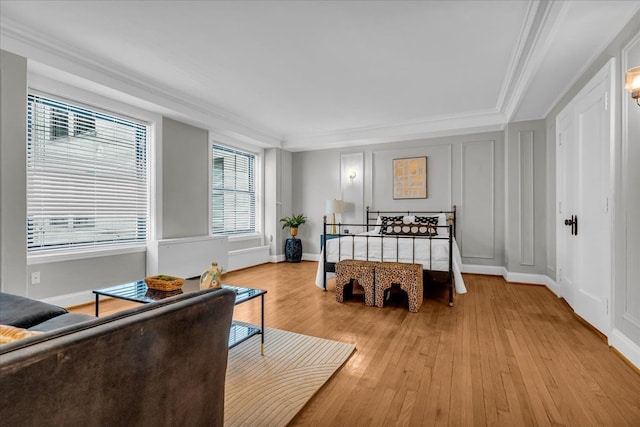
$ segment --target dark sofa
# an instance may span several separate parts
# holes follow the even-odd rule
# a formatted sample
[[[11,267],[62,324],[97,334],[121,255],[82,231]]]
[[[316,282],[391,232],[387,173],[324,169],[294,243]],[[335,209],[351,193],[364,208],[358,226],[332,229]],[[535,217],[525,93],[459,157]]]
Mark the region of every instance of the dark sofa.
[[[183,294],[101,318],[69,318],[70,325],[49,329],[56,318],[70,314],[65,312],[29,326],[33,330],[43,324],[47,332],[0,346],[0,419],[3,425],[14,426],[68,425],[97,426],[139,425],[170,426],[222,425],[224,418],[224,389],[228,352],[228,341],[235,297],[234,292],[226,289],[211,289],[203,291]]]

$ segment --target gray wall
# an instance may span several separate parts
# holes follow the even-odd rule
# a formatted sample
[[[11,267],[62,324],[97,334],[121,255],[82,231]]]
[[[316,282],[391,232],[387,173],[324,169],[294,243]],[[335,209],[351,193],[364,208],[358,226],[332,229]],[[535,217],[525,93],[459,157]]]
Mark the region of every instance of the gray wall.
[[[209,234],[208,214],[209,206],[209,164],[208,131],[167,118],[163,118],[162,159],[162,239],[182,237],[205,236]]]
[[[283,217],[292,215],[292,206],[291,202],[292,194],[292,153],[278,148],[272,148],[264,150],[265,170],[264,178],[265,182],[265,195],[264,193],[265,206],[264,210],[265,214],[265,241],[270,246],[270,257],[281,257],[284,253],[284,242],[289,236],[288,230],[283,230],[279,221]]]
[[[364,200],[364,205],[376,210],[449,210],[452,205],[457,205],[459,214],[457,238],[465,264],[505,266],[505,147],[504,132],[485,133],[410,141],[358,147],[352,149],[297,152],[293,154],[293,173],[296,178],[293,183],[294,211],[304,213],[310,217],[310,222],[300,232],[305,254],[316,254],[320,252],[319,244],[326,199],[344,198],[345,206],[352,202],[351,198]],[[427,156],[428,184],[428,199],[394,200],[392,192],[392,160],[397,158]],[[356,171],[363,179],[362,195],[344,191],[345,179],[341,161],[355,153],[362,153],[364,158],[364,170]],[[538,164],[544,176],[545,162]]]
[[[0,287],[2,291],[24,295],[26,291],[26,178],[26,119],[27,63],[25,58],[0,50],[0,238]]]
[[[336,150],[295,152],[292,157],[292,176],[296,178],[292,180],[292,214],[305,214],[308,218],[307,223],[299,228],[298,237],[302,240],[303,248],[303,254],[316,254],[320,252],[319,246],[326,200],[331,199],[340,199],[340,151]],[[285,211],[283,215],[289,215]]]
[[[26,165],[25,157],[26,123],[27,59],[1,50],[0,90],[1,105],[0,176],[0,275],[2,291],[41,299],[86,292],[96,288],[137,280],[145,275],[146,259],[144,249],[110,255],[103,252],[79,259],[49,261],[45,259],[33,260],[27,266],[26,247]],[[162,130],[163,145],[161,149],[162,173],[160,177],[162,184],[162,232],[159,238],[185,237],[208,234],[208,132],[170,119],[164,119],[157,128]],[[40,271],[41,284],[31,285],[29,278],[32,271]]]
[[[537,274],[547,274],[546,239],[547,203],[546,192],[547,156],[545,120],[510,123],[506,129],[507,201],[507,234],[506,268],[510,272]]]

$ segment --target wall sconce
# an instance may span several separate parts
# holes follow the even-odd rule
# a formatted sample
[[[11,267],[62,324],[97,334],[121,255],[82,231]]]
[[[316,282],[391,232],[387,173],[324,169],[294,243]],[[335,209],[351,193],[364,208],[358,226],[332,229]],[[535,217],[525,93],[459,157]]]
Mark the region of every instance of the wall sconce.
[[[336,223],[335,214],[342,214],[343,212],[344,203],[343,200],[338,200],[335,199],[331,200],[326,200],[326,207],[325,212],[332,215],[331,229],[330,234],[336,234]]]
[[[352,184],[357,175],[355,170],[349,170],[348,173],[348,178]]]
[[[625,89],[631,93],[632,98],[636,100],[637,105],[640,106],[640,66],[629,69],[626,72],[625,85]]]

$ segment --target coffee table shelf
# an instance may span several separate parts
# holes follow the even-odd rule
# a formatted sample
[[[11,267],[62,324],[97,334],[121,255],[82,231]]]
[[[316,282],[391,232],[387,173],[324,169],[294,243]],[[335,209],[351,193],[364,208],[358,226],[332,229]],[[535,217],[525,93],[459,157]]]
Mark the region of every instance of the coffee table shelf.
[[[93,290],[96,299],[95,302],[96,317],[99,317],[99,310],[100,296],[115,298],[140,303],[149,303],[187,292],[194,292],[199,290],[199,284],[195,281],[187,281],[180,290],[167,292],[154,290],[148,288],[145,282],[141,281],[133,282],[101,289]],[[247,323],[233,320],[229,338],[229,348],[234,347],[255,335],[261,335],[261,354],[264,354],[264,295],[268,292],[260,289],[240,287],[229,285],[221,285],[223,287],[234,291],[236,295],[235,302],[235,306],[259,297],[261,300],[261,327]]]

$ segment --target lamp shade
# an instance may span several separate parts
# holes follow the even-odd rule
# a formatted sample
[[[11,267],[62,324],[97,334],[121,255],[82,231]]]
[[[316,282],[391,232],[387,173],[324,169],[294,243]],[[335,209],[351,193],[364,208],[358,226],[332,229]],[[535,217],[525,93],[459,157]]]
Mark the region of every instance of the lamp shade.
[[[625,89],[630,92],[634,92],[635,91],[640,90],[640,67],[635,67],[626,71],[625,85]]]
[[[343,212],[343,208],[344,204],[343,200],[331,199],[333,200],[327,200],[326,203],[326,208],[325,210],[327,214],[340,214]]]

